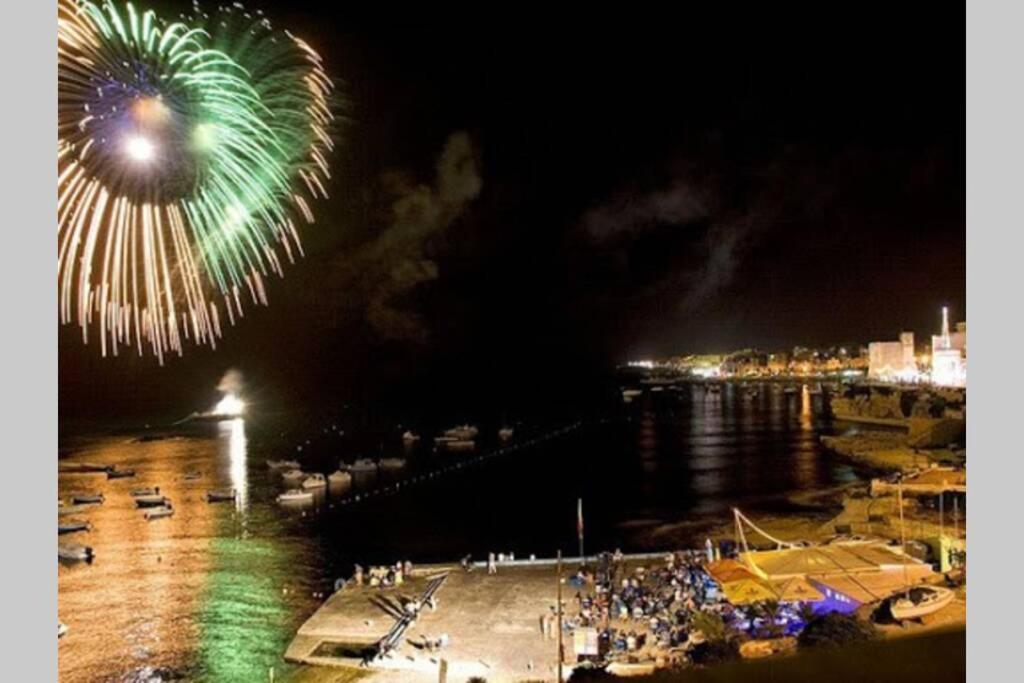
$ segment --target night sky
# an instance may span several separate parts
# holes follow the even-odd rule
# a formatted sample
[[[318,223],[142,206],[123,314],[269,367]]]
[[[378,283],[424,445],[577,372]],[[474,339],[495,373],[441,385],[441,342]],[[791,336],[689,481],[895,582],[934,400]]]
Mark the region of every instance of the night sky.
[[[261,392],[278,400],[341,399],[467,391],[483,386],[550,387],[552,376],[570,380],[637,356],[892,339],[903,328],[927,335],[937,328],[942,303],[965,318],[964,38],[962,9],[948,15],[777,16],[637,17],[596,27],[542,17],[480,17],[475,25],[447,18],[367,17],[311,1],[262,4],[280,28],[291,28],[319,50],[346,100],[333,166],[332,199],[314,206],[318,222],[302,232],[307,257],[268,284],[269,308],[248,307],[245,320],[228,331],[216,351],[192,347],[160,368],[150,356],[100,360],[98,346],[82,347],[75,325],[60,331],[60,399],[62,416],[180,408],[208,396],[225,368],[238,366]]]

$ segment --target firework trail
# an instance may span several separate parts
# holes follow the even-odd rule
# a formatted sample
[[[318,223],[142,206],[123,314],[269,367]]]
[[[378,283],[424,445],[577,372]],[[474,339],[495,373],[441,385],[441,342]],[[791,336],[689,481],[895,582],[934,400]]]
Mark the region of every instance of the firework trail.
[[[333,89],[316,52],[298,37],[274,31],[266,17],[236,4],[206,15],[197,5],[177,22],[167,22],[128,3],[58,0],[58,259],[59,315],[61,323],[78,322],[85,342],[95,327],[103,355],[133,344],[141,355],[146,347],[162,362],[165,352],[183,352],[183,339],[214,345],[222,333],[222,308],[231,323],[242,313],[243,300],[266,304],[264,280],[271,273],[282,274],[281,254],[291,262],[301,250],[297,224],[314,222],[311,203],[326,196]]]

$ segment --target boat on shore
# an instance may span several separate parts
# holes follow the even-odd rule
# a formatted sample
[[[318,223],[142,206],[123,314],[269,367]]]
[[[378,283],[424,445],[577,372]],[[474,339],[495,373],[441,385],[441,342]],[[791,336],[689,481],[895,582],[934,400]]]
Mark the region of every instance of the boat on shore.
[[[135,477],[135,471],[130,469],[120,470],[113,468],[106,471],[106,475],[109,480]]]
[[[213,490],[207,492],[207,500],[209,503],[224,502],[232,502],[236,500],[237,496],[237,491],[234,489],[228,489],[226,490]]]
[[[85,531],[89,531],[91,528],[91,524],[86,521],[70,521],[66,522],[58,522],[58,534],[61,535]]]
[[[147,509],[144,514],[145,518],[150,521],[152,520],[164,518],[172,516],[174,513],[173,507],[168,503],[167,504]]]
[[[62,622],[58,622],[58,626],[57,635],[58,639],[64,636],[68,631],[68,626]]]
[[[169,502],[169,499],[161,494],[157,493],[154,494],[135,496],[134,500],[138,508],[151,508],[163,506]]]
[[[291,489],[278,495],[276,499],[278,503],[286,504],[291,503],[305,503],[313,501],[313,495],[312,491],[306,491],[299,489]]]
[[[96,493],[92,494],[77,494],[72,497],[72,503],[75,505],[79,505],[102,504],[105,500],[104,494],[100,493]]]
[[[274,460],[268,459],[266,462],[268,468],[274,470],[284,470],[301,469],[301,464],[294,460]]]
[[[953,600],[954,594],[950,589],[940,586],[922,585],[911,588],[900,596],[891,598],[889,605],[890,612],[893,618],[899,621],[918,619],[933,613],[943,608]]]
[[[302,488],[306,490],[325,488],[328,485],[326,479],[322,473],[313,473],[302,482]]]
[[[69,462],[67,463],[59,463],[58,468],[59,473],[104,473],[115,468],[113,466],[107,465],[83,462]]]
[[[159,487],[146,487],[142,488],[133,489],[130,493],[132,498],[136,498],[144,496],[155,496],[160,494]]]
[[[475,441],[471,439],[465,440],[455,440],[444,443],[444,447],[449,451],[456,452],[461,452],[473,450],[476,446]]]
[[[62,543],[58,545],[58,558],[66,560],[91,562],[94,557],[94,553],[91,547],[76,543]]]

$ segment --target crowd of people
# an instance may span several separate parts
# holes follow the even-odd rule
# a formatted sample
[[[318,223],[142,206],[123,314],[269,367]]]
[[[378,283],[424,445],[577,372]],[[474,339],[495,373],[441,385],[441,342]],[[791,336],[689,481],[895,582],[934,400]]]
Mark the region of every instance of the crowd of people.
[[[659,567],[627,566],[620,552],[602,554],[594,567],[582,567],[567,583],[577,588],[575,613],[563,617],[563,631],[570,635],[575,629],[591,627],[597,630],[599,651],[602,656],[614,656],[620,653],[635,653],[645,649],[684,650],[701,638],[694,632],[693,615],[699,612],[716,613],[725,620],[731,620],[733,608],[721,595],[715,583],[703,569],[706,553],[695,551],[681,551],[668,554]],[[549,631],[546,625],[541,625],[546,635]]]
[[[413,567],[409,559],[386,566],[372,566],[367,573],[359,563],[354,566],[352,581],[356,586],[368,585],[372,587],[379,587],[384,588],[388,587],[401,586],[407,577],[411,575]]]

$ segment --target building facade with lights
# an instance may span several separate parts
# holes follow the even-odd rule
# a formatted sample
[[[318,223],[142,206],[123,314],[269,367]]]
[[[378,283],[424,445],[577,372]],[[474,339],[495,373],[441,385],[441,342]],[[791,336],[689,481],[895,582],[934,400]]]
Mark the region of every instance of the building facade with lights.
[[[868,378],[880,381],[914,381],[918,376],[914,350],[914,332],[901,332],[898,341],[878,341],[869,343],[869,357]]]
[[[952,387],[966,387],[966,322],[957,323],[956,332],[951,332],[949,326],[948,308],[944,307],[941,335],[932,336],[931,379],[934,385]]]

